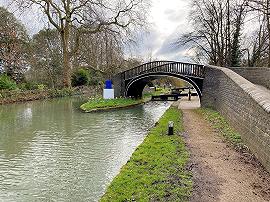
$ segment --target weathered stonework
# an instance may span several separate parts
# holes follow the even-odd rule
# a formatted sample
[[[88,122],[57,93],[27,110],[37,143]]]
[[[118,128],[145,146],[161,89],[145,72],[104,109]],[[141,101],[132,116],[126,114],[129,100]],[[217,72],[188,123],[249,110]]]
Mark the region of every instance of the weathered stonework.
[[[203,87],[203,94],[201,102],[203,107],[211,107],[219,111],[242,136],[243,141],[248,145],[251,150],[270,173],[270,96],[269,91],[260,88],[228,68],[217,67],[211,66],[207,66],[205,70],[205,77]],[[266,83],[267,85],[267,78]]]
[[[115,97],[123,97],[125,93],[124,91],[125,91],[124,79],[121,77],[124,76],[120,73],[118,74],[116,74],[112,79],[113,87],[115,91]]]
[[[261,68],[255,67],[232,67],[234,68],[229,68],[231,69],[235,72],[248,80],[253,83],[259,85],[263,86],[269,89],[270,89],[270,68],[262,67]]]

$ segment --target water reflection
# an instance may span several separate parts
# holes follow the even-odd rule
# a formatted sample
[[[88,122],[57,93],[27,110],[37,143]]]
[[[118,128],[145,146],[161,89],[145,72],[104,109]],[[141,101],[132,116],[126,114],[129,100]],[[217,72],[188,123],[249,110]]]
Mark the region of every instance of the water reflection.
[[[0,201],[97,201],[104,191],[107,185],[119,171],[122,165],[127,161],[134,150],[143,140],[146,132],[158,119],[169,106],[162,103],[151,103],[131,109],[99,113],[87,114],[82,113],[75,108],[80,105],[80,100],[76,99],[54,99],[56,100],[40,101],[23,104],[19,104],[0,106]]]

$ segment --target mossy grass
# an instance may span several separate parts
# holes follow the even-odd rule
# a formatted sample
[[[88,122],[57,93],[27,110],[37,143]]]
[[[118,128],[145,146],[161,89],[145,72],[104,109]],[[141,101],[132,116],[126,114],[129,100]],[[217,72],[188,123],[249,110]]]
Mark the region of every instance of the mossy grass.
[[[227,141],[233,145],[235,147],[239,149],[246,149],[246,148],[242,141],[241,136],[240,134],[233,129],[222,115],[218,112],[212,109],[208,108],[202,108],[197,110],[198,113],[202,114],[205,119],[209,122],[211,126],[223,135]]]
[[[172,107],[167,110],[158,123],[149,133],[142,144],[138,147],[126,165],[123,166],[119,174],[114,179],[101,199],[102,202],[109,201],[188,201],[192,188],[191,173],[186,170],[189,157],[189,154],[181,137],[180,134],[183,130],[182,121],[182,114],[177,108]],[[174,121],[174,135],[169,137],[167,134],[168,121]]]
[[[128,98],[123,98],[111,99],[93,98],[94,99],[90,99],[87,103],[82,104],[80,107],[83,111],[87,112],[112,109],[118,108],[122,108],[140,104],[144,102],[144,100],[142,99],[137,99],[139,100]]]
[[[142,99],[123,98],[111,99],[94,98],[90,98],[88,102],[81,105],[80,108],[85,112],[92,112],[99,111],[108,110],[112,109],[125,108],[138,105],[146,102],[150,100],[152,95],[158,95],[170,92],[168,91],[170,90],[161,88],[154,92],[144,94]]]
[[[144,96],[146,98],[151,98],[151,96],[155,96],[163,94],[170,94],[171,90],[168,88],[157,88],[156,91],[144,93],[143,97]]]

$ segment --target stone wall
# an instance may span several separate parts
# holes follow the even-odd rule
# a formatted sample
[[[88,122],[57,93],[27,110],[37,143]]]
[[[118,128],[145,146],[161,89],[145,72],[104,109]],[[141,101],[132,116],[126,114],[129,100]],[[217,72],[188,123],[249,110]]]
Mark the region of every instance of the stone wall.
[[[124,80],[122,77],[124,76],[120,73],[118,74],[116,74],[112,79],[113,86],[115,95],[115,97],[124,97],[125,93],[124,82],[123,84]]]
[[[203,88],[203,94],[201,102],[203,107],[211,107],[219,111],[242,136],[243,140],[250,149],[270,173],[270,95],[269,91],[260,88],[231,70],[226,68],[207,66],[205,72],[206,73]]]
[[[261,68],[254,67],[238,68],[232,67],[234,68],[230,68],[238,74],[245,78],[251,82],[255,84],[263,86],[269,89],[270,89],[270,68],[263,67]]]

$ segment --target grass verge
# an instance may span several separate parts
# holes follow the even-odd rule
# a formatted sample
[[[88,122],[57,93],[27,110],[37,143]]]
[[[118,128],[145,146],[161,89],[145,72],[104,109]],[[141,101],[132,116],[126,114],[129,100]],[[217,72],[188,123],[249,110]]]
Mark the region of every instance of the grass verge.
[[[218,112],[212,109],[208,108],[201,108],[196,111],[201,114],[202,114],[203,117],[209,122],[211,126],[223,135],[228,142],[232,144],[235,148],[240,150],[245,149],[247,149],[243,143],[241,137],[241,135],[233,129],[232,128],[223,116]]]
[[[114,179],[108,188],[105,194],[100,201],[104,202],[107,201],[187,201],[191,193],[192,188],[191,173],[185,169],[188,163],[189,155],[186,149],[185,144],[179,134],[183,131],[182,120],[182,114],[177,108],[173,107],[167,110],[158,123],[149,133],[142,144],[138,147],[126,165],[123,166],[119,174]],[[168,121],[174,121],[174,125],[175,135],[171,136],[167,136],[167,127]]]
[[[138,100],[127,98],[110,99],[94,98],[95,99],[91,99],[86,103],[85,103],[79,107],[84,111],[87,112],[88,112],[111,109],[128,107],[130,106],[137,105],[143,103],[143,101],[142,99]]]
[[[144,94],[142,99],[136,99],[126,98],[108,99],[96,98],[88,99],[90,100],[79,107],[85,112],[91,112],[107,110],[111,109],[124,108],[133,106],[141,104],[150,100],[152,95],[159,95],[163,93],[168,93],[169,91],[170,90],[161,88],[157,90],[157,91],[149,93]]]

